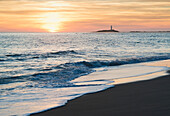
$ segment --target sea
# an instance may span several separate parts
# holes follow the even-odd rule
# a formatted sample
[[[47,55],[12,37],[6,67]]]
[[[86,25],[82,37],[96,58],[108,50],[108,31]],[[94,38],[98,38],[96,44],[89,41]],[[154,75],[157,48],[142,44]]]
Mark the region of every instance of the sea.
[[[141,80],[145,80],[142,76],[168,70],[168,67],[158,66],[147,66],[140,63],[151,62],[170,59],[170,33],[5,33],[1,32],[0,35],[0,116],[19,115],[30,115],[28,114],[44,111],[56,107],[65,105],[68,101],[79,97],[85,94],[98,92],[115,86],[115,80],[118,79],[130,78],[137,77]]]

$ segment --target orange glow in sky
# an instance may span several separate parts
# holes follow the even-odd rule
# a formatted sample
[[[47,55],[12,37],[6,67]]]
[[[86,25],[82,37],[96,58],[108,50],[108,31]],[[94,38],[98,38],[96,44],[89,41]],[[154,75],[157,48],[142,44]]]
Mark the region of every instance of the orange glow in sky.
[[[116,29],[122,31],[142,30],[151,31],[161,30],[163,31],[170,30],[170,0],[103,0],[105,1],[99,0],[59,0],[61,1],[53,0],[0,0],[0,32],[88,32],[95,31],[101,29],[109,29],[110,24]]]
[[[52,12],[54,13],[49,13],[43,14],[41,19],[39,20],[42,24],[41,28],[42,28],[48,31],[49,32],[55,32],[60,31],[61,25],[64,20],[60,20],[62,19],[59,15],[58,13]]]

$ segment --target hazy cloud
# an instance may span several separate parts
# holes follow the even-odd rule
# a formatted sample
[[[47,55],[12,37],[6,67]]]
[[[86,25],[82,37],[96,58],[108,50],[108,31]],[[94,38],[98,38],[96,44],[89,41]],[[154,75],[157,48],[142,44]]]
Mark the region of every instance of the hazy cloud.
[[[13,28],[12,26],[18,23],[18,30],[25,29],[29,27],[34,30],[38,29],[42,31],[42,27],[50,28],[53,22],[55,26],[62,25],[62,31],[67,30],[65,31],[76,30],[80,26],[84,27],[84,30],[94,30],[100,28],[104,28],[105,25],[113,24],[114,25],[121,25],[119,28],[123,30],[125,27],[130,28],[145,27],[149,28],[150,27],[155,27],[154,25],[165,27],[170,27],[170,0],[80,0],[59,0],[61,1],[55,0],[0,0],[0,27],[9,28],[7,29]],[[131,27],[127,26],[131,23]],[[165,23],[166,25],[162,24]]]

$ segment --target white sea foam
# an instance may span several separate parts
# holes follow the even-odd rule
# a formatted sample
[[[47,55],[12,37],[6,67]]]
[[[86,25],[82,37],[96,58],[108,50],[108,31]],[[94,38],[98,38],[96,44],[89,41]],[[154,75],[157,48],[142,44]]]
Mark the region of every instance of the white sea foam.
[[[100,91],[118,84],[136,81],[150,79],[165,74],[164,71],[168,69],[162,67],[148,66],[144,64],[133,64],[137,63],[153,61],[170,59],[170,33],[105,33],[101,34],[95,33],[0,33],[0,105],[0,115],[23,115],[48,109],[53,107],[57,107],[65,104],[70,100],[87,93]]]
[[[142,65],[142,63],[137,63],[139,64],[130,64],[121,66],[107,67],[103,68],[102,66],[101,71],[99,67],[98,71],[95,72],[88,75],[82,76],[78,78],[77,78],[70,82],[77,84],[75,85],[78,85],[91,83],[96,84],[101,84],[101,82],[105,82],[106,83],[110,81],[115,81],[111,84],[119,84],[131,82],[142,80],[152,79],[152,78],[164,75],[167,73],[165,72],[169,69],[166,67],[156,66],[152,66]],[[119,79],[119,83],[118,81]]]

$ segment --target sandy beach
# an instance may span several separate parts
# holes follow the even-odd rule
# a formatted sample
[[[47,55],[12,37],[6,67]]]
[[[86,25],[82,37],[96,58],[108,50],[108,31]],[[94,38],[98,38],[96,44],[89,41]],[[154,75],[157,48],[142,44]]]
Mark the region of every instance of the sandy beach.
[[[0,116],[170,116],[170,0],[78,0],[0,0]]]
[[[170,71],[168,71],[166,76],[162,76],[158,78],[153,79],[144,81],[129,83],[125,84],[117,85],[115,87],[96,93],[91,94],[87,94],[79,98],[70,101],[64,106],[57,108],[56,108],[39,113],[31,115],[32,116],[48,116],[46,115],[53,116],[68,116],[66,115],[73,116],[105,116],[103,115],[110,116],[169,116],[170,114],[170,83],[170,74],[169,76]],[[165,62],[161,63],[162,64]]]

